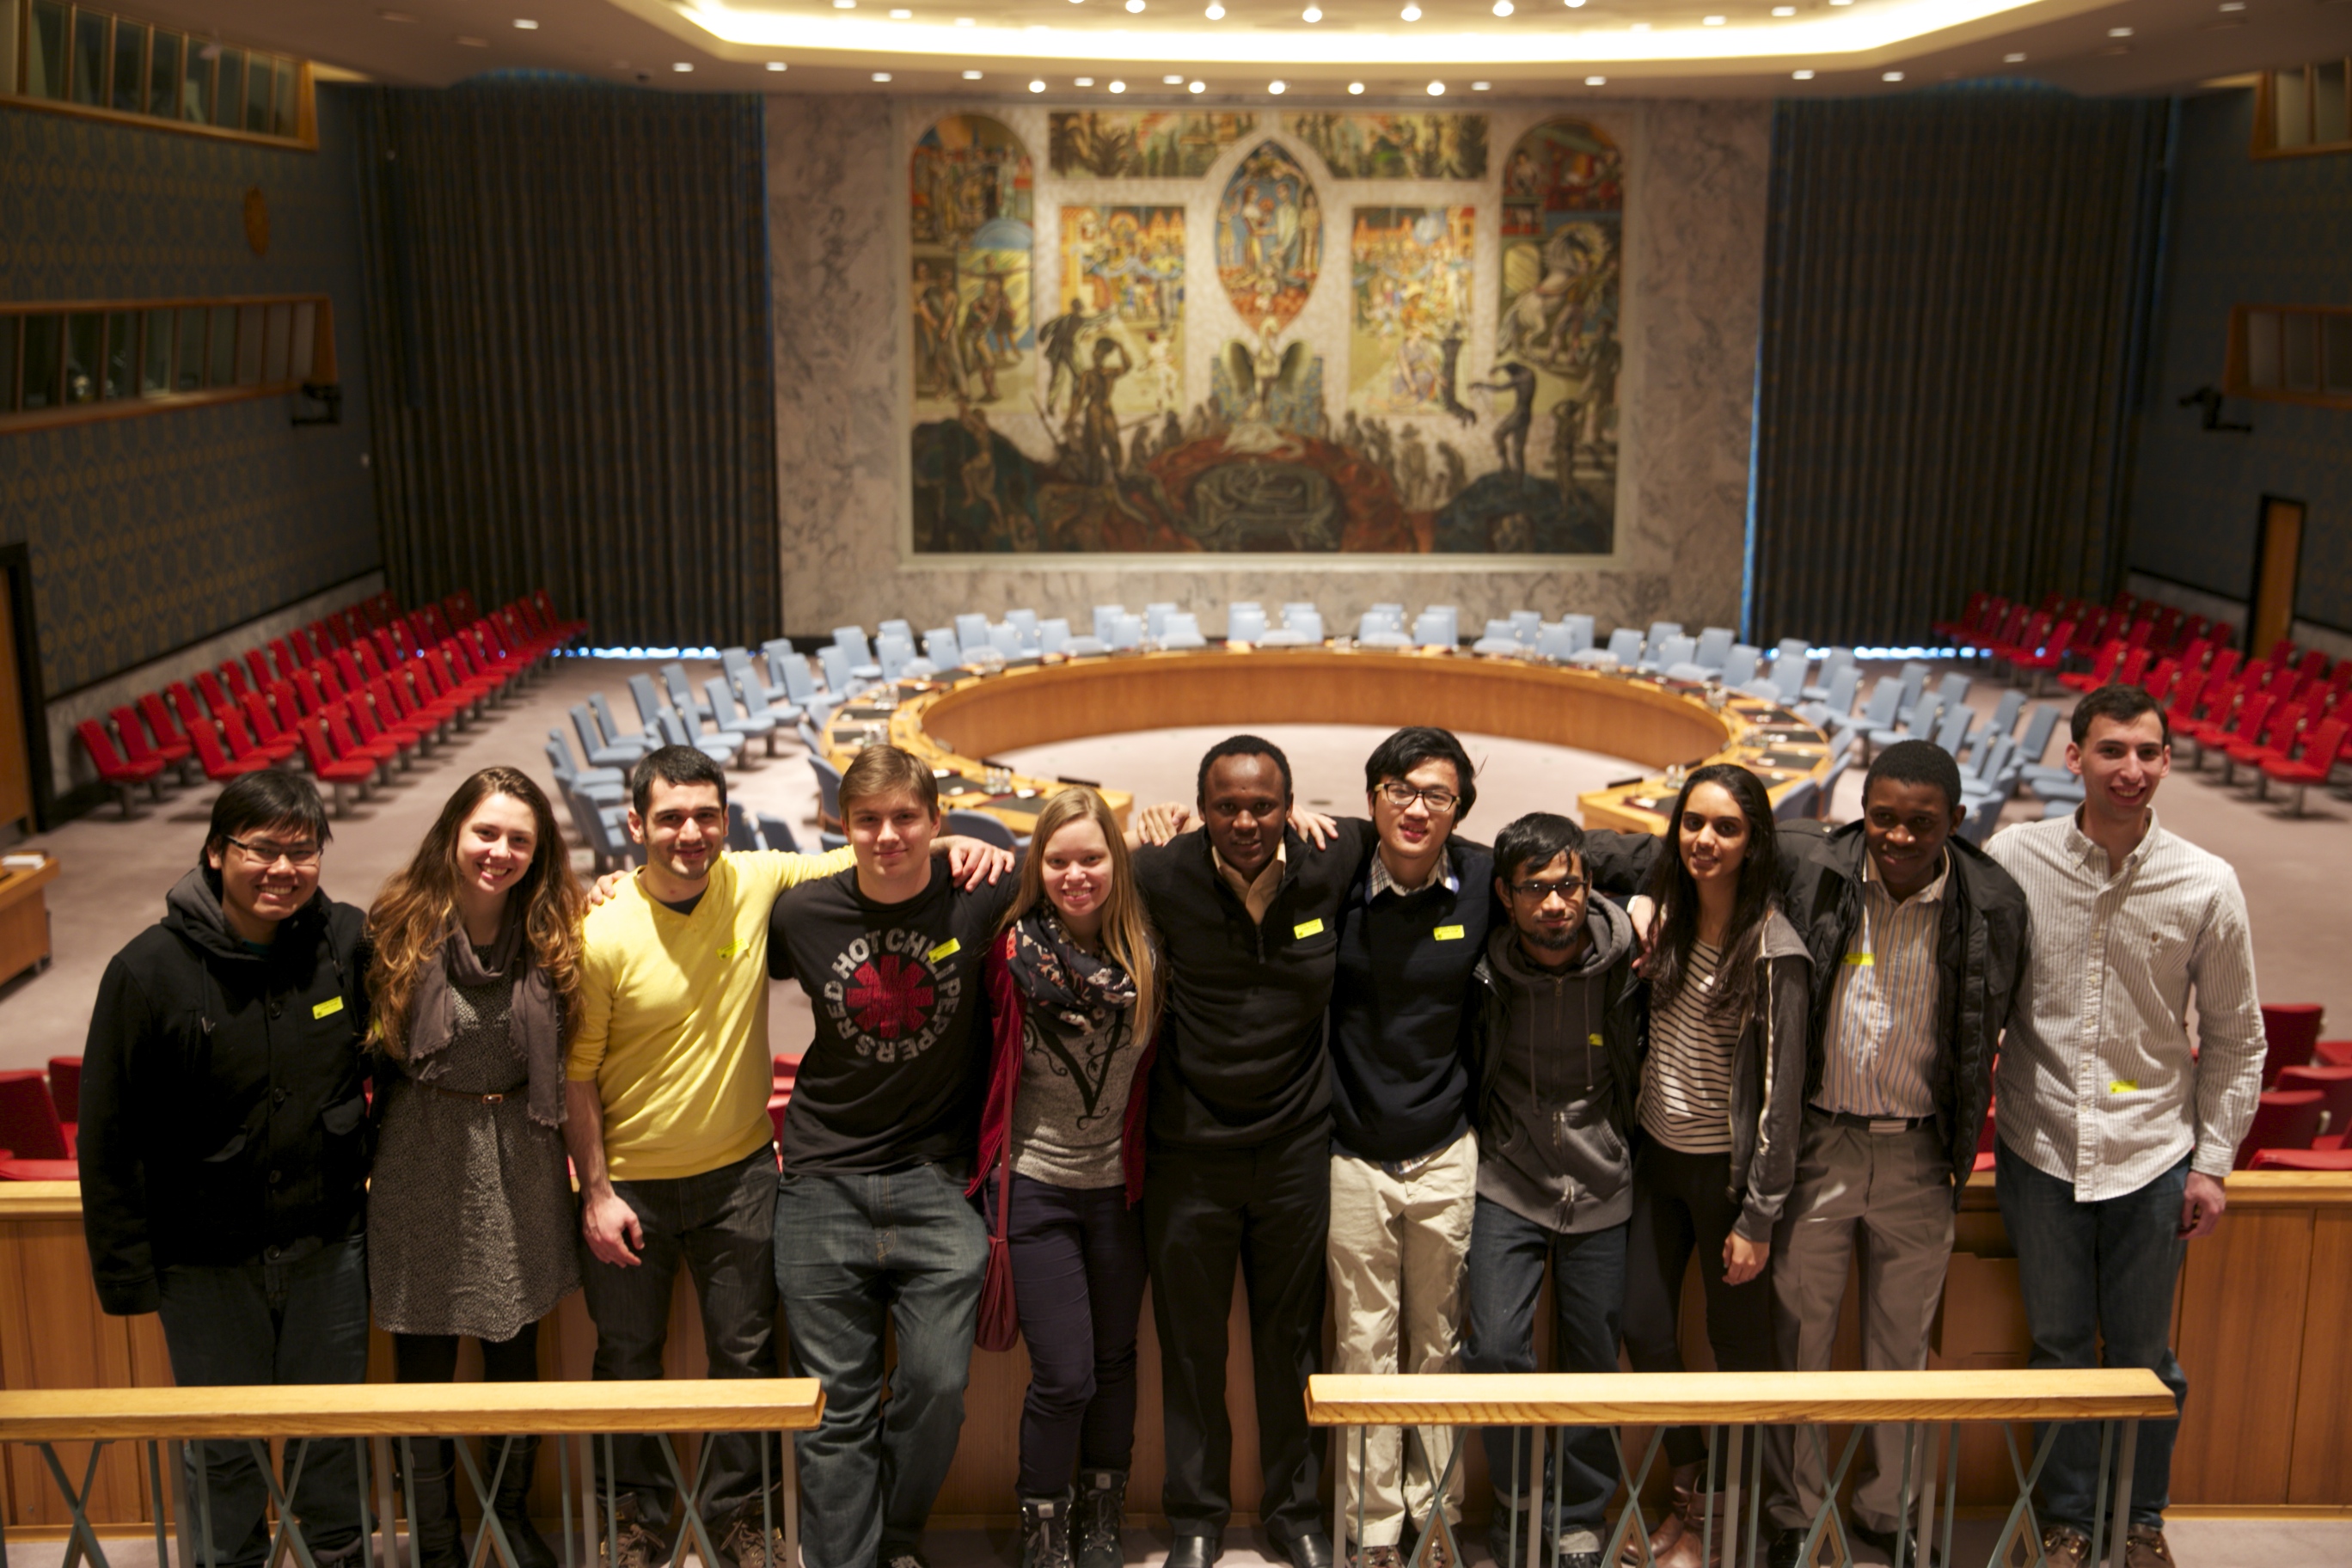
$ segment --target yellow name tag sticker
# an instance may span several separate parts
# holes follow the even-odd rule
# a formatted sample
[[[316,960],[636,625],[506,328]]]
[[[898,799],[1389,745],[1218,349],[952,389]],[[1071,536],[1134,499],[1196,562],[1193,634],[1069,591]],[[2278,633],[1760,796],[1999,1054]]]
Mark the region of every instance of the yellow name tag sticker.
[[[1602,1036],[1598,1032],[1588,1034],[1588,1044],[1592,1047],[1601,1047],[1604,1043]]]
[[[322,1019],[343,1011],[345,1004],[342,996],[339,994],[314,1005],[312,1012],[313,1019]]]
[[[1433,930],[1433,939],[1441,942],[1461,940],[1465,937],[1465,929],[1461,924],[1441,926]]]
[[[957,953],[961,951],[959,940],[951,938],[945,942],[929,950],[927,954],[928,961],[935,963]]]
[[[718,948],[717,952],[721,958],[730,959],[739,955],[747,950],[749,944],[747,940],[739,939]]]
[[[1294,926],[1294,940],[1302,940],[1322,932],[1324,929],[1324,921],[1316,919]]]
[[[2109,1093],[2119,1094],[2137,1091],[2139,1086],[2136,1079],[2116,1079],[2109,1082]]]
[[[1844,963],[1851,966],[1874,966],[1874,956],[1870,952],[1847,953],[1843,960]]]

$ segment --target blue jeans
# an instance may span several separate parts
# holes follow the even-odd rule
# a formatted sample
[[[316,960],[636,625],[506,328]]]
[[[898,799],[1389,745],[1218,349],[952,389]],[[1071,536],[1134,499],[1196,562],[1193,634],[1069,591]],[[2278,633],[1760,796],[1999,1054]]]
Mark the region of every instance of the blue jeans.
[[[296,1244],[252,1264],[235,1266],[167,1266],[159,1272],[160,1314],[175,1381],[182,1387],[362,1383],[367,1369],[369,1304],[363,1236],[335,1242]],[[267,1487],[249,1443],[214,1439],[204,1444],[209,1486],[211,1539],[197,1551],[216,1555],[220,1568],[258,1568],[268,1555]],[[313,1552],[329,1554],[359,1545],[360,1510],[355,1448],[350,1439],[289,1444],[285,1465],[301,1469],[290,1498]],[[198,1495],[195,1444],[184,1451],[192,1508]]]
[[[2002,1143],[1997,1152],[1997,1192],[2003,1220],[2018,1258],[2020,1286],[2033,1344],[2030,1365],[2034,1368],[2087,1368],[2104,1365],[2152,1370],[2183,1404],[2189,1384],[2168,1342],[2172,1307],[2185,1248],[2178,1232],[2189,1163],[2187,1159],[2128,1195],[2093,1203],[2076,1202],[2073,1185],[2035,1168]],[[2062,1428],[2041,1477],[2042,1521],[2089,1534],[2096,1501],[2100,1442],[2098,1424],[2075,1422]],[[2168,1498],[2169,1466],[2179,1427],[2178,1419],[2140,1424],[2128,1523],[2160,1527]]]
[[[957,1167],[926,1163],[882,1173],[782,1173],[774,1206],[776,1274],[793,1373],[823,1383],[827,1402],[818,1428],[796,1438],[803,1490],[803,1545],[807,1568],[866,1568],[897,1553],[914,1551],[958,1446],[987,1247],[986,1231]],[[885,1326],[896,1327],[897,1363],[883,1407]]]
[[[1482,1196],[1477,1200],[1466,1268],[1469,1321],[1462,1357],[1465,1372],[1523,1373],[1538,1370],[1534,1341],[1535,1309],[1548,1263],[1553,1275],[1553,1370],[1565,1373],[1614,1373],[1625,1287],[1628,1225],[1580,1234],[1559,1234]],[[1563,1430],[1556,1461],[1540,1484],[1547,1498],[1558,1491],[1559,1506],[1551,1529],[1603,1528],[1606,1504],[1618,1486],[1612,1446],[1606,1427],[1573,1427]],[[1499,1506],[1514,1506],[1528,1494],[1538,1433],[1490,1426],[1483,1434]],[[1513,1477],[1514,1435],[1518,1438],[1520,1472]]]

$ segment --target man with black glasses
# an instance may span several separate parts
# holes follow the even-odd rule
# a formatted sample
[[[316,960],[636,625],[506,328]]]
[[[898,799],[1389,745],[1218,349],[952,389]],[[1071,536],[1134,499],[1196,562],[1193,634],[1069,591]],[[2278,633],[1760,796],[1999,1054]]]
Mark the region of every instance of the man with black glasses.
[[[79,1152],[85,1232],[100,1304],[111,1315],[160,1312],[175,1382],[183,1386],[362,1383],[367,1368],[369,1304],[364,1251],[364,1198],[369,1156],[362,1042],[367,1014],[362,910],[331,900],[318,889],[328,817],[314,787],[299,776],[271,769],[234,780],[216,799],[200,860],[168,893],[165,916],[115,955],[101,979],[84,1057]],[[320,1563],[355,1563],[362,1545],[356,1467],[350,1443],[294,1443],[285,1463],[300,1473],[290,1500]],[[223,1440],[205,1446],[212,1539],[198,1551],[223,1568],[260,1568],[269,1552],[266,1482],[247,1443]],[[192,1492],[200,1474],[192,1445],[186,1463]]]

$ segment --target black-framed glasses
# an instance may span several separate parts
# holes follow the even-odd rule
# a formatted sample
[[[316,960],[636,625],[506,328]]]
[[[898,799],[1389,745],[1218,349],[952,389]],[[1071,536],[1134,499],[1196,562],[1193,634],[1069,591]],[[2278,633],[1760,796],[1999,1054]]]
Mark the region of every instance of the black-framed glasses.
[[[1459,798],[1452,792],[1443,788],[1419,789],[1402,780],[1392,779],[1384,782],[1380,787],[1383,796],[1391,805],[1401,809],[1409,808],[1415,800],[1422,801],[1432,813],[1442,815],[1453,812]]]
[[[1565,899],[1571,899],[1586,890],[1590,882],[1584,878],[1570,878],[1556,881],[1530,880],[1509,884],[1510,890],[1517,896],[1532,900],[1539,901],[1556,894]]]
[[[249,843],[224,835],[225,842],[236,847],[250,859],[262,867],[273,866],[282,858],[297,869],[319,864],[322,853],[322,845],[285,846],[264,840]]]

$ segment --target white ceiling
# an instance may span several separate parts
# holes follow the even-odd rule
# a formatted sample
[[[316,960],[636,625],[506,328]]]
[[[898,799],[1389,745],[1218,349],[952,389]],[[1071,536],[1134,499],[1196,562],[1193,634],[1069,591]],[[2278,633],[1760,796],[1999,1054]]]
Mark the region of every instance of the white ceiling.
[[[706,13],[655,0],[121,0],[139,16],[305,57],[390,83],[441,86],[493,69],[541,68],[673,90],[1008,94],[1042,79],[1053,102],[1111,99],[1110,83],[1124,83],[1123,103],[1263,103],[1278,79],[1287,101],[1348,100],[1349,83],[1362,84],[1362,101],[1431,103],[1430,84],[1442,81],[1446,103],[1535,97],[1843,95],[1902,91],[1958,79],[2022,78],[2091,95],[2174,91],[2244,71],[2352,54],[2352,0],[1513,0],[1509,16],[1493,15],[1493,0],[1418,0],[1420,19],[1402,21],[1403,0],[1216,0],[1226,15],[1209,19],[1209,0],[1150,0],[1134,15],[1118,0],[745,0]]]

